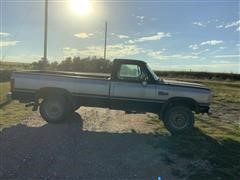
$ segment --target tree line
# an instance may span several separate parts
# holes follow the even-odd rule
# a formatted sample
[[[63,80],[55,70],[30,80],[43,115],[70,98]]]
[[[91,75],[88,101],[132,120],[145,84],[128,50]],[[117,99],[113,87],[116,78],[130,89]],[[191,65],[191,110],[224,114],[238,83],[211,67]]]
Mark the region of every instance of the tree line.
[[[112,63],[110,60],[106,60],[102,58],[92,57],[85,58],[75,57],[66,57],[63,61],[59,62],[55,61],[56,62],[50,62],[46,60],[42,59],[38,61],[31,63],[32,64],[21,63],[0,62],[0,82],[9,81],[13,71],[28,70],[39,70],[62,71],[67,71],[82,72],[111,73]],[[232,73],[219,73],[203,72],[169,71],[154,71],[159,77],[172,78],[172,77],[177,78],[185,78],[198,79],[221,80],[240,80],[240,74]]]
[[[110,60],[106,60],[102,58],[92,57],[83,58],[77,57],[68,57],[64,60],[60,62],[55,61],[50,63],[48,60],[42,59],[36,62],[33,62],[32,65],[32,69],[37,70],[45,70],[64,71],[85,72],[93,72],[110,73],[111,71],[112,63]]]

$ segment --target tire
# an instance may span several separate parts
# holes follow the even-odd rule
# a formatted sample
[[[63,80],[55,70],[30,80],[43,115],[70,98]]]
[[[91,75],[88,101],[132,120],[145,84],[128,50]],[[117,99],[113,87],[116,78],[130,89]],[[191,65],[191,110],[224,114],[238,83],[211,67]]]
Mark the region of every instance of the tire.
[[[59,123],[63,121],[68,114],[69,112],[69,107],[65,99],[61,97],[48,97],[50,98],[45,98],[42,102],[40,106],[40,113],[43,119],[48,122],[51,123]]]
[[[189,132],[193,129],[194,123],[194,116],[192,112],[188,107],[182,106],[174,106],[176,107],[171,107],[171,108],[167,110],[164,116],[164,124],[167,129],[173,134],[181,134]]]

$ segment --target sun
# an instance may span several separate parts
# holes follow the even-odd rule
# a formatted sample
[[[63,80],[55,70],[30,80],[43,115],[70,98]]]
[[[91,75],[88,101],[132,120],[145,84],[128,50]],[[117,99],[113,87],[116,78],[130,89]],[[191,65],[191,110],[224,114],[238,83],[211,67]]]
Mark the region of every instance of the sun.
[[[74,13],[75,13],[82,16],[85,15],[89,14],[92,10],[92,4],[90,0],[70,0],[70,7]]]

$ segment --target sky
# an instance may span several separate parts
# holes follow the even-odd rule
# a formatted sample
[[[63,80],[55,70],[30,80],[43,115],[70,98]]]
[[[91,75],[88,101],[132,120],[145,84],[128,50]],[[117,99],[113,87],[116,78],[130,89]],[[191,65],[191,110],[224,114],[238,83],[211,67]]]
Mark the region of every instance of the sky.
[[[80,56],[81,58],[92,56],[103,57],[104,39],[104,31],[105,21],[108,21],[107,52],[107,58],[111,60],[115,58],[124,58],[144,60],[155,70],[224,72],[233,73],[240,73],[240,1],[234,0],[166,0],[153,1],[121,0],[97,1],[91,1],[92,11],[88,14],[80,16],[73,11],[68,0],[57,1],[49,0],[48,33],[48,60],[51,62],[56,61],[60,62],[67,57]],[[1,24],[0,35],[1,61],[10,61],[30,63],[39,60],[43,56],[44,8],[44,0],[0,0],[0,7]]]

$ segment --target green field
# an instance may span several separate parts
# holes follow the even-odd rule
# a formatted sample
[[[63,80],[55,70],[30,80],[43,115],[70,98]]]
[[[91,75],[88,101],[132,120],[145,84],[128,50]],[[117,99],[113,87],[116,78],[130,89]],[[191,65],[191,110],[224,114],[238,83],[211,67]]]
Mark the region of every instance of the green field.
[[[0,108],[0,129],[7,128],[5,127],[10,127],[11,125],[16,124],[20,122],[32,113],[31,108],[25,108],[24,104],[22,104],[16,101],[11,101],[11,102],[4,106]],[[2,102],[6,100],[6,96],[10,90],[10,83],[8,82],[2,82],[4,83],[0,83],[0,102]]]
[[[27,69],[31,69],[32,65],[29,63],[12,62],[6,62],[0,61],[0,65],[1,69],[8,70],[20,70]]]
[[[0,102],[4,101],[6,98],[6,96],[10,90],[10,83],[8,82],[1,82],[0,85]]]
[[[32,114],[31,108],[27,108],[22,104],[16,101],[11,101],[10,103],[0,108],[0,130],[4,128],[6,128],[19,123],[27,117]]]
[[[184,81],[189,82],[200,83],[208,86],[213,92],[213,101],[214,103],[221,102],[225,102],[240,103],[240,81],[217,81],[207,80],[189,79],[185,79],[181,78],[177,79],[176,78],[172,78],[170,79]]]

